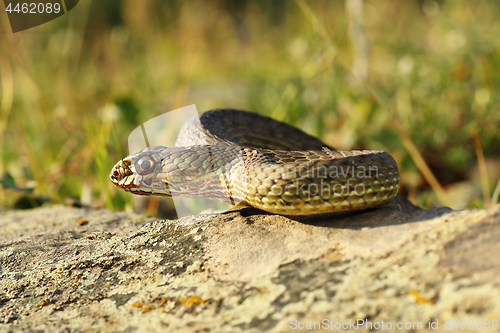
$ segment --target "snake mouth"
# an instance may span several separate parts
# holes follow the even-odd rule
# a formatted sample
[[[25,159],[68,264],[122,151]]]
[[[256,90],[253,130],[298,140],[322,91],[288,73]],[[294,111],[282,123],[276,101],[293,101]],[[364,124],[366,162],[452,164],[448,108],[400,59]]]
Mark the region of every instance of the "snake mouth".
[[[115,165],[111,171],[109,176],[114,185],[120,188],[124,188],[129,187],[133,183],[134,177],[134,172],[130,168],[131,163],[125,159],[122,159]]]

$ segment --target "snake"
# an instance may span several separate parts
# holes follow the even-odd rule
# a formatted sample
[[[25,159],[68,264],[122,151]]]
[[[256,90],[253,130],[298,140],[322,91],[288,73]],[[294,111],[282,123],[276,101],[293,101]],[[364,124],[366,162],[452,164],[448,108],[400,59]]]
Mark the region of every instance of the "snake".
[[[275,119],[247,111],[232,109],[216,109],[204,112],[188,120],[182,127],[174,147],[152,146],[127,156],[116,163],[109,175],[111,181],[116,187],[137,195],[176,196],[211,199],[236,206],[251,206],[274,214],[287,215],[312,215],[366,210],[382,206],[390,202],[398,192],[400,176],[397,163],[389,153],[379,150],[337,150],[297,128]]]

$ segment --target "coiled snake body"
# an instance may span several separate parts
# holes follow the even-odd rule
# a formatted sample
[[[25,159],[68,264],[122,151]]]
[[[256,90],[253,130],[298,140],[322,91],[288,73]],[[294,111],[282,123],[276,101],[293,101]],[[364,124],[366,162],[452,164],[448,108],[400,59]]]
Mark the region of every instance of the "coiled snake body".
[[[203,197],[237,205],[249,205],[272,213],[288,215],[308,215],[361,210],[377,207],[390,202],[396,195],[399,185],[399,173],[397,164],[390,154],[384,151],[365,150],[361,151],[338,151],[298,129],[276,120],[249,112],[231,109],[219,109],[204,112],[197,118],[192,118],[183,126],[175,147],[150,147],[122,159],[111,169],[110,178],[114,185],[126,191],[141,195]]]

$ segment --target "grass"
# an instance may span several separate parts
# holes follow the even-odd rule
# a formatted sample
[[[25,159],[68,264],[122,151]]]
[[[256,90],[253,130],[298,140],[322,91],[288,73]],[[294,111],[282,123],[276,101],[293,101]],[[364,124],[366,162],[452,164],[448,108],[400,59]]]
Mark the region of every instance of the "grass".
[[[401,192],[423,208],[444,204],[461,208],[450,196],[449,190],[461,181],[470,184],[470,192],[480,191],[464,204],[469,207],[485,207],[498,203],[499,139],[500,118],[498,89],[500,85],[500,4],[490,1],[408,1],[397,3],[390,1],[349,1],[298,1],[294,2],[251,1],[242,6],[230,1],[204,2],[81,1],[69,14],[47,24],[16,34],[9,33],[5,16],[1,16],[0,63],[0,175],[11,175],[17,186],[33,188],[34,194],[62,203],[67,198],[77,198],[86,204],[120,210],[133,207],[131,196],[114,188],[107,178],[113,164],[128,153],[127,137],[131,130],[161,113],[194,103],[199,110],[228,106],[256,111],[299,127],[339,149],[369,148],[388,150],[397,160],[402,174]],[[0,194],[0,204],[11,206],[25,193],[5,188]],[[478,177],[471,176],[479,161]]]

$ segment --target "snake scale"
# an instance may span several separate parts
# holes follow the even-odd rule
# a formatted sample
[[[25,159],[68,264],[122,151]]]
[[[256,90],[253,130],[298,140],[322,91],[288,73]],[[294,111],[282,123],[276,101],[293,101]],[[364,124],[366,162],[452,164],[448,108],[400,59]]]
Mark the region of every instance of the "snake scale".
[[[250,205],[271,213],[287,215],[309,215],[363,210],[380,206],[390,202],[397,194],[400,176],[397,164],[391,155],[384,151],[367,150],[338,151],[296,128],[271,118],[245,111],[230,109],[218,109],[204,112],[186,122],[180,132],[175,147],[154,146],[125,157],[114,166],[110,174],[111,181],[117,187],[134,194],[143,195],[202,197],[236,205]]]

